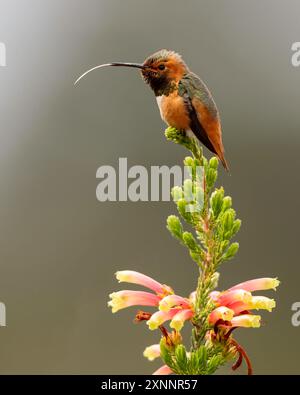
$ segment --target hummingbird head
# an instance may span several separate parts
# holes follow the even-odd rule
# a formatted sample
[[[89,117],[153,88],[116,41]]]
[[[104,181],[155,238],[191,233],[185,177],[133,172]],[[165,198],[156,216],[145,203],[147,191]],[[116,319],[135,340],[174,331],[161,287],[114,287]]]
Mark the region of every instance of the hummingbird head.
[[[167,95],[176,89],[178,83],[182,77],[188,70],[186,65],[179,54],[173,51],[163,49],[151,55],[145,60],[143,64],[133,63],[117,62],[99,65],[90,69],[81,75],[75,82],[75,84],[90,72],[96,69],[109,66],[116,66],[136,68],[140,69],[145,82],[150,85],[156,96]]]
[[[157,97],[163,94],[167,94],[174,90],[177,86],[177,84],[185,73],[189,70],[181,57],[181,56],[173,51],[163,49],[151,55],[144,61],[142,70],[141,70],[143,78],[150,86],[153,90]]]

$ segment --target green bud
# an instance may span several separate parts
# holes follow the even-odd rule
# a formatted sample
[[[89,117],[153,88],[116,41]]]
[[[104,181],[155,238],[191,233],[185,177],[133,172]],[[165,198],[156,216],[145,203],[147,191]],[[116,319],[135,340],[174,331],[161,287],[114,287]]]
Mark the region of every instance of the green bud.
[[[172,366],[173,364],[172,358],[173,350],[174,347],[170,346],[171,345],[166,344],[166,341],[164,337],[162,337],[160,343],[160,354],[162,359],[168,366]]]
[[[204,191],[202,187],[197,186],[196,189],[195,194],[196,208],[197,212],[199,212],[203,209],[204,201]]]
[[[233,223],[235,218],[235,211],[232,209],[228,209],[224,214],[222,218],[223,225],[224,229],[224,234],[227,232],[232,232]]]
[[[218,169],[218,165],[219,163],[217,158],[216,157],[212,157],[209,162],[209,167],[216,170]]]
[[[190,256],[193,260],[194,261],[198,264],[200,263],[203,257],[202,256],[203,254],[200,249],[199,252],[195,252],[191,250],[188,252],[190,252]]]
[[[232,236],[234,236],[239,230],[241,226],[241,221],[240,219],[236,219],[233,224],[232,229]]]
[[[217,170],[216,170],[212,168],[208,168],[206,171],[206,182],[208,189],[211,189],[215,183],[217,178]]]
[[[183,231],[182,225],[178,217],[174,215],[170,215],[167,219],[167,227],[171,234],[175,237],[181,240]]]
[[[198,251],[200,248],[196,240],[192,234],[192,233],[186,231],[182,234],[182,238],[184,243],[190,250],[194,251]]]
[[[188,167],[194,167],[195,161],[192,157],[189,156],[185,158],[184,161],[184,165]]]
[[[184,200],[186,199],[181,199],[177,201],[177,207],[178,211],[181,215],[188,223],[193,224],[193,218],[188,208],[189,208],[189,204]]]
[[[190,203],[190,202],[194,201],[193,188],[193,181],[190,179],[186,179],[184,182],[184,197],[186,201]]]
[[[172,188],[172,197],[175,202],[179,201],[178,200],[183,198],[183,191],[181,187],[180,186],[176,186]]]
[[[210,200],[210,205],[214,216],[216,219],[219,215],[222,209],[223,199],[224,195],[224,191],[223,188],[219,188],[221,189],[216,189],[212,194]]]
[[[230,242],[228,241],[230,240],[223,240],[220,244],[220,249],[222,253],[228,246]]]
[[[223,200],[222,211],[226,211],[227,209],[231,208],[232,204],[232,200],[230,196],[225,196]]]
[[[235,242],[228,247],[228,248],[226,252],[223,256],[223,260],[227,260],[231,259],[235,256],[238,251],[239,247],[239,243]]]
[[[184,345],[183,344],[179,344],[175,349],[175,356],[177,364],[180,369],[181,370],[185,371],[186,370],[188,361],[186,349]]]

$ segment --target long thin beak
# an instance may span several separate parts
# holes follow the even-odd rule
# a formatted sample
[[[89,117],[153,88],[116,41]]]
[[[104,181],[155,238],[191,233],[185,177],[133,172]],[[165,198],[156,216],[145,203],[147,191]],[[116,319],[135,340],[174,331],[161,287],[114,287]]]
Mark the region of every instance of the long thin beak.
[[[117,62],[113,62],[113,63],[106,64],[102,64],[94,67],[90,69],[85,72],[75,81],[74,85],[75,85],[85,76],[89,73],[99,68],[110,66],[116,66],[127,67],[143,69],[144,67],[144,65],[143,64],[133,63]]]

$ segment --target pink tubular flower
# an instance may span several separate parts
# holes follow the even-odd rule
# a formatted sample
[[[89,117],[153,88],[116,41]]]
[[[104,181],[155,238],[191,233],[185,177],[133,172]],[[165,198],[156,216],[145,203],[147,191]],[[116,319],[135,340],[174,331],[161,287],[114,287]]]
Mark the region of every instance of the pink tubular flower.
[[[275,300],[262,296],[253,296],[251,292],[262,290],[276,289],[279,284],[278,278],[260,278],[248,281],[236,285],[223,292],[214,291],[210,293],[210,300],[216,306],[208,316],[208,323],[214,328],[206,333],[206,339],[209,341],[227,341],[235,350],[238,357],[231,369],[235,370],[241,365],[243,360],[246,362],[249,376],[253,372],[250,360],[246,352],[243,348],[232,336],[232,331],[236,328],[244,327],[245,328],[260,328],[261,316],[252,314],[252,310],[262,309],[270,311],[276,306]]]
[[[112,299],[108,302],[108,306],[112,308],[112,312],[115,313],[121,309],[132,306],[136,305],[145,306],[158,306],[160,299],[157,295],[148,292],[140,291],[122,290],[124,291],[114,292],[108,296]]]
[[[153,314],[150,319],[146,322],[150,330],[155,330],[165,322],[172,319],[180,310],[178,309],[171,309],[168,311],[158,311]]]
[[[175,294],[171,287],[160,283],[150,277],[135,271],[126,270],[116,272],[116,278],[121,282],[126,282],[141,285],[150,289],[156,293],[140,291],[131,291],[127,290],[110,293],[111,300],[108,302],[108,306],[112,308],[112,312],[114,313],[124,308],[132,306],[152,306],[159,307],[159,310],[154,313],[139,311],[136,317],[136,322],[147,321],[147,324],[151,330],[157,329],[165,322],[171,320],[172,328],[177,328],[178,332],[183,326],[185,321],[191,319],[193,316],[193,300],[176,295]],[[178,312],[182,313],[176,316],[176,318],[174,317]]]
[[[163,366],[156,370],[152,375],[168,375],[173,373],[173,372],[167,365],[163,365]]]
[[[221,293],[222,292],[216,291],[212,291],[209,295],[211,299],[211,300],[216,301],[217,301],[218,298]]]
[[[264,310],[272,311],[272,309],[276,307],[276,303],[274,299],[272,299],[262,296],[252,296],[251,300],[247,303],[240,302],[236,302],[232,304],[231,303],[228,307],[234,311],[235,315],[239,314],[244,311],[255,310],[263,309]]]
[[[251,293],[245,290],[241,289],[237,289],[233,290],[229,290],[222,293],[216,298],[216,303],[219,305],[227,306],[232,303],[237,302],[241,302],[246,303],[250,301],[251,299]]]
[[[233,318],[231,321],[232,326],[235,327],[248,327],[256,328],[260,327],[260,325],[261,317],[258,315],[247,314],[243,314]]]
[[[235,327],[235,328],[239,327],[252,328],[256,328],[260,327],[260,323],[261,317],[258,315],[247,314],[243,314],[232,318],[231,323],[230,321],[230,326],[228,326],[225,324],[221,323],[220,326],[222,327]]]
[[[248,374],[252,374],[252,368],[250,360],[246,352],[240,344],[233,338],[232,333],[236,328],[260,328],[261,317],[252,313],[252,310],[262,309],[272,311],[276,304],[274,300],[263,296],[253,296],[250,292],[261,290],[276,289],[280,282],[275,278],[259,278],[238,284],[222,292],[218,291],[210,292],[207,306],[201,306],[203,312],[207,317],[207,325],[204,326],[206,331],[205,336],[206,342],[225,344],[238,357],[231,369],[236,370],[244,359],[248,368]],[[135,317],[135,322],[146,322],[150,330],[160,329],[165,346],[175,349],[178,344],[182,344],[182,337],[180,332],[186,321],[191,321],[193,325],[198,325],[193,319],[195,312],[198,313],[197,306],[197,290],[191,293],[188,299],[175,294],[172,288],[136,271],[125,270],[116,272],[116,278],[121,282],[126,282],[143,286],[147,288],[153,292],[125,290],[111,293],[108,306],[112,308],[113,313],[130,306],[148,306],[157,308],[154,313],[147,311],[139,310]],[[151,361],[161,356],[160,344],[154,344],[145,348],[143,355]],[[163,365],[152,374],[155,375],[165,375],[174,373],[169,366]],[[164,325],[168,320],[171,329],[170,333]],[[214,288],[216,281],[209,285]]]
[[[259,279],[255,279],[244,282],[236,285],[232,287],[227,291],[229,291],[237,289],[243,289],[243,290],[252,292],[262,290],[267,290],[272,289],[274,290],[279,286],[280,282],[277,278],[257,278]]]
[[[159,309],[163,311],[167,311],[174,307],[189,308],[190,308],[190,304],[189,300],[177,295],[176,295],[172,294],[174,295],[169,295],[163,298],[159,303]]]
[[[180,310],[172,319],[170,325],[170,327],[178,331],[180,331],[184,325],[185,321],[190,320],[193,316],[194,312],[190,309],[182,309],[184,310]]]
[[[160,345],[158,344],[153,344],[153,345],[146,347],[146,348],[143,353],[144,357],[148,359],[150,361],[152,361],[157,358],[160,357]]]
[[[141,285],[152,290],[152,291],[156,292],[156,294],[164,296],[173,293],[173,291],[170,287],[160,283],[150,277],[136,271],[124,270],[125,271],[120,271],[116,272],[116,277],[119,282],[124,282],[136,284]]]
[[[228,329],[228,337],[233,328],[242,327],[259,327],[261,317],[258,315],[253,315],[251,311],[261,309],[271,311],[276,305],[275,300],[262,296],[252,296],[251,291],[274,289],[279,285],[279,281],[275,278],[259,278],[253,280],[247,281],[234,286],[223,292],[214,291],[210,293],[210,298],[216,307],[209,315],[208,320],[210,324],[215,326],[215,331],[217,331],[217,327]]]
[[[212,325],[213,325],[218,321],[220,320],[225,321],[231,321],[234,315],[234,311],[229,308],[225,306],[221,306],[219,307],[218,307],[211,312],[208,318],[209,323]]]

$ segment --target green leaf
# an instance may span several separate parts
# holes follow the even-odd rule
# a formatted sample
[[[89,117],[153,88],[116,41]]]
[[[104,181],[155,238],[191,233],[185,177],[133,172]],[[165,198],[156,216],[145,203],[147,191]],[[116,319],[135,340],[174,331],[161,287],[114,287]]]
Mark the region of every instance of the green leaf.
[[[227,260],[231,259],[235,256],[239,249],[239,243],[237,242],[235,242],[230,245],[225,253],[222,257],[223,260]]]
[[[191,169],[194,168],[195,164],[195,159],[189,156],[185,158],[184,161],[184,165],[189,168]]]
[[[180,199],[177,203],[177,208],[180,214],[189,224],[193,224],[193,217],[189,211],[189,204],[184,200],[186,199]]]
[[[223,187],[219,189],[216,189],[212,194],[210,198],[210,206],[212,210],[214,218],[217,218],[221,212],[223,203],[224,191]]]
[[[233,224],[232,229],[232,236],[236,235],[237,233],[240,229],[241,225],[241,221],[240,219],[236,219]]]
[[[184,197],[183,191],[181,187],[179,186],[174,186],[172,189],[172,197],[175,202],[176,202]]]
[[[186,350],[184,346],[184,345],[181,344],[177,346],[175,350],[175,356],[177,365],[181,371],[185,372],[187,368],[187,357]]]
[[[226,232],[230,232],[230,236],[232,232],[232,229],[235,217],[235,211],[231,208],[232,209],[228,209],[224,214],[222,218],[223,226],[224,230],[224,234],[226,234]]]
[[[211,189],[214,185],[216,181],[218,173],[214,168],[208,168],[206,171],[206,182],[208,189]]]
[[[171,350],[166,346],[164,337],[162,338],[160,342],[160,353],[161,357],[165,364],[169,366],[172,370],[174,366],[174,364]]]
[[[175,237],[181,240],[182,238],[183,230],[182,225],[178,217],[174,215],[170,215],[167,219],[167,227],[171,234]]]
[[[230,196],[226,196],[225,198],[224,196],[222,207],[222,211],[226,211],[227,209],[231,208],[232,204],[232,200]]]
[[[216,157],[212,157],[209,162],[209,167],[216,170],[218,169],[218,166],[219,162],[217,158]]]
[[[192,233],[186,231],[182,234],[182,238],[185,245],[191,250],[196,252],[200,250],[200,246],[198,244],[196,240],[192,234]]]

